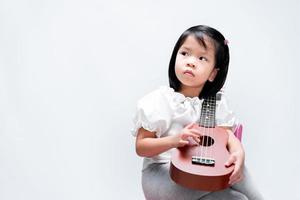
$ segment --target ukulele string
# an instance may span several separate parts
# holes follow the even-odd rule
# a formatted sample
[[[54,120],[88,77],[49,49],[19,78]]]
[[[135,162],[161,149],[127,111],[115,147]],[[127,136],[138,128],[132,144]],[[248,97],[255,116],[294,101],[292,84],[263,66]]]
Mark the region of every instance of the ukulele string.
[[[215,127],[215,122],[216,106],[216,96],[211,97],[213,98],[212,107],[211,118],[211,122],[212,120],[211,125],[212,135],[214,135]],[[211,149],[210,152],[211,150],[210,155],[212,159],[214,155],[214,153],[213,148],[209,148]],[[214,138],[210,137],[210,145],[212,145],[213,139]]]
[[[209,97],[208,100],[207,109],[207,113],[206,117],[207,121],[207,125],[208,133],[206,139],[206,149],[207,153],[206,154],[206,158],[210,158],[209,146],[209,142],[211,129],[211,122],[210,118],[211,104],[212,100],[211,102],[211,97]]]
[[[208,134],[205,134],[205,151],[204,156],[206,161],[207,156],[208,158],[207,151],[207,147],[208,149],[207,145],[209,132],[209,117],[208,115],[210,107],[210,96],[209,98],[208,96],[207,101],[205,105],[205,127],[204,125],[205,129],[205,133],[207,133],[208,131]]]
[[[207,155],[207,123],[207,117],[208,119],[207,113],[209,105],[209,98],[206,98],[203,102],[202,104],[200,121],[202,121],[201,125],[202,127],[203,133],[201,142],[200,155],[201,158],[205,158]]]
[[[199,124],[199,128],[202,127],[202,131],[201,135],[202,133],[201,140],[201,145],[200,143],[201,147],[197,149],[199,150],[198,151],[197,153],[200,158],[202,158],[203,154],[204,146],[203,148],[204,144],[204,135],[203,130],[205,130],[204,127],[205,126],[204,123],[205,120],[204,117],[205,116],[204,111],[205,111],[204,108],[205,98],[201,105],[201,110]]]
[[[211,109],[213,109],[212,102],[213,104],[212,98],[214,97],[210,97],[208,98],[207,115],[207,119],[208,123],[207,124],[208,130],[208,134],[206,140],[206,149],[207,151],[206,158],[211,158],[211,154],[210,147],[209,148],[210,144],[211,132],[212,131],[211,124],[212,126],[211,121]]]
[[[205,119],[206,123],[205,127],[207,127],[207,129],[206,129],[208,133],[206,136],[205,147],[206,145],[205,157],[208,158],[212,158],[213,151],[211,147],[210,147],[212,144],[212,139],[211,135],[213,134],[214,128],[214,122],[215,104],[215,100],[214,96],[212,96],[208,98],[206,106],[207,108],[205,109],[206,111]]]

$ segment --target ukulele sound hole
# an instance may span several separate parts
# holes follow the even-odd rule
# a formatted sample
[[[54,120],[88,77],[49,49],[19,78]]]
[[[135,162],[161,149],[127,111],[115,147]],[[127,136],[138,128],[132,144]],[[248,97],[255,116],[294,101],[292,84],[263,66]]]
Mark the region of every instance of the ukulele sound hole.
[[[214,144],[214,139],[212,137],[208,136],[204,135],[206,136],[202,136],[200,140],[199,144],[203,146],[210,146]]]

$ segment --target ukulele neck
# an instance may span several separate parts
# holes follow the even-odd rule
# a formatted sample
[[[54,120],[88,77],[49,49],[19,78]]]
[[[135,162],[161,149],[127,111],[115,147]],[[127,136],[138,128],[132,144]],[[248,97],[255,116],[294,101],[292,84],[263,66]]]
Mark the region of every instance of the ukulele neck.
[[[214,128],[216,124],[215,118],[216,110],[216,102],[217,96],[215,95],[211,96],[210,96],[206,98],[205,98],[202,104],[200,119],[199,126],[201,126],[207,128]]]

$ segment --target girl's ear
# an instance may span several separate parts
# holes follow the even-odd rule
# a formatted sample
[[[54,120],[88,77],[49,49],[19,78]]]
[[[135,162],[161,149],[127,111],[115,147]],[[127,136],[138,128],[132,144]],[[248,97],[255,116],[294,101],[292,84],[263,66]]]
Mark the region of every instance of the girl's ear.
[[[217,74],[217,72],[220,70],[218,68],[214,68],[210,75],[208,79],[210,82],[213,82]]]

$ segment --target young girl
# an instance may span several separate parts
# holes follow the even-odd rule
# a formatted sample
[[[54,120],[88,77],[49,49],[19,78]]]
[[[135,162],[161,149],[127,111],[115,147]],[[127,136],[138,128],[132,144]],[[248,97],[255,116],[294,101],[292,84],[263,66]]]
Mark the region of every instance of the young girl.
[[[174,48],[169,65],[169,81],[170,87],[164,86],[148,94],[139,100],[134,121],[133,135],[136,136],[136,151],[138,155],[144,157],[142,176],[142,185],[145,197],[149,200],[182,200],[186,199],[190,200],[197,199],[205,200],[212,199],[226,199],[230,200],[239,199],[263,199],[250,180],[249,175],[244,167],[244,162],[245,154],[242,145],[232,132],[237,122],[236,118],[228,108],[225,98],[221,89],[225,81],[227,74],[229,62],[229,53],[228,42],[220,32],[208,26],[200,25],[189,28],[183,33],[178,40]],[[221,100],[217,101],[216,114],[216,120],[217,126],[225,127],[229,135],[227,146],[230,153],[230,157],[224,165],[229,166],[234,164],[234,169],[229,181],[230,187],[224,190],[215,192],[209,192],[189,189],[181,186],[172,181],[169,174],[171,152],[173,148],[182,147],[193,142],[199,142],[199,135],[202,135],[197,129],[193,128],[193,124],[199,122],[201,111],[201,104],[204,98],[217,93],[218,91],[221,95]]]

